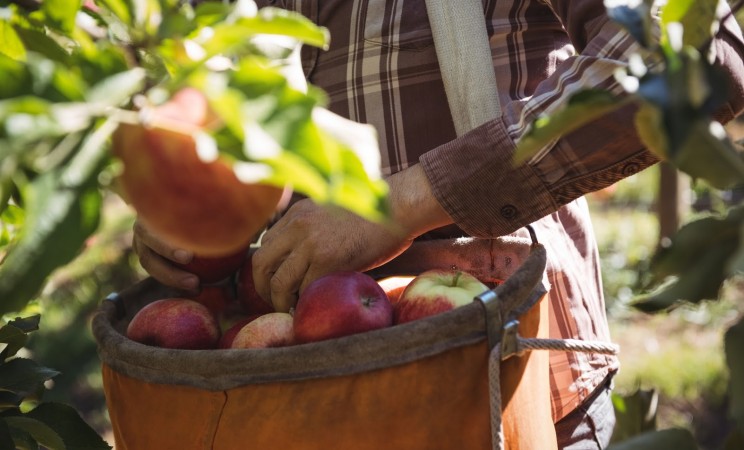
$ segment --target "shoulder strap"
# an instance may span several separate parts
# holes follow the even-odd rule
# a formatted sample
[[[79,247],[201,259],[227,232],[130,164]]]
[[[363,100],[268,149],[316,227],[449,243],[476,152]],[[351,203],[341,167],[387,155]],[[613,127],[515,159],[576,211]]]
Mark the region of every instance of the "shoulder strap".
[[[501,115],[498,92],[481,0],[425,0],[440,68],[450,109],[458,136],[463,134],[484,123]]]

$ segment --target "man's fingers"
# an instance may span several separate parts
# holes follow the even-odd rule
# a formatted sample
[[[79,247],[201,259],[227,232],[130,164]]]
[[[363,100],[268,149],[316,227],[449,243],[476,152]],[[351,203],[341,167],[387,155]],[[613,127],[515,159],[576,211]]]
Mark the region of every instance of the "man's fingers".
[[[193,252],[172,246],[155,235],[139,221],[136,221],[134,225],[134,240],[139,241],[150,249],[164,258],[183,264],[190,262],[193,257]]]
[[[141,265],[149,275],[165,285],[180,289],[187,291],[197,291],[199,286],[199,280],[197,276],[188,272],[179,269],[172,265],[172,263],[158,254],[149,247],[140,242],[135,240],[133,245],[135,252],[138,256]]]
[[[294,252],[289,258],[284,261],[274,273],[269,281],[270,287],[271,302],[277,311],[287,312],[296,305],[298,297],[299,288],[303,281],[308,267],[305,262],[304,258],[296,257]]]

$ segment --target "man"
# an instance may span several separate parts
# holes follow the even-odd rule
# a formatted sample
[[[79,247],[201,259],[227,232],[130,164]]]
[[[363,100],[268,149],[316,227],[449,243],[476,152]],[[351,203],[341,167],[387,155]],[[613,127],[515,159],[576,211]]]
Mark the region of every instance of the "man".
[[[551,309],[550,332],[553,337],[609,341],[596,246],[583,194],[602,188],[656,163],[656,158],[644,149],[633,129],[630,108],[612,113],[570,134],[520,168],[510,163],[515,144],[535,117],[560,107],[573,92],[591,87],[622,93],[613,75],[637,49],[632,38],[608,19],[602,0],[482,0],[504,116],[493,120],[460,137],[456,137],[441,78],[424,0],[381,1],[377,0],[260,0],[258,6],[276,6],[298,11],[331,31],[330,50],[303,48],[303,68],[308,81],[329,93],[329,109],[355,121],[374,125],[379,133],[383,169],[390,186],[392,214],[401,230],[400,234],[347,213],[332,212],[304,199],[297,202],[263,235],[261,248],[253,255],[254,277],[258,292],[280,310],[288,310],[309,282],[336,269],[368,270],[388,263],[419,239],[450,239],[468,235],[483,240],[510,234],[531,223],[547,249]],[[609,441],[615,419],[608,392],[619,363],[615,357],[595,354],[552,352],[551,357],[552,410],[560,447],[580,449],[603,448]],[[732,92],[718,119],[726,122],[744,109],[744,45],[738,27],[730,20],[715,42],[717,57],[730,77]],[[194,288],[199,281],[167,265],[175,251],[137,226],[135,239],[142,264],[157,279],[179,287]]]

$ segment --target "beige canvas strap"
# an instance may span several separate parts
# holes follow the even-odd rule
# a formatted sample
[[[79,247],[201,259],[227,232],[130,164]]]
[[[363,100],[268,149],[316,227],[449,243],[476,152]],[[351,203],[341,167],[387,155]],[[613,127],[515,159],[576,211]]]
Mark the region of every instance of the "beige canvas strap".
[[[443,1],[439,0],[425,0],[440,68],[451,114],[455,124],[456,134],[460,136],[488,121],[501,116],[498,91],[481,1],[477,0]]]

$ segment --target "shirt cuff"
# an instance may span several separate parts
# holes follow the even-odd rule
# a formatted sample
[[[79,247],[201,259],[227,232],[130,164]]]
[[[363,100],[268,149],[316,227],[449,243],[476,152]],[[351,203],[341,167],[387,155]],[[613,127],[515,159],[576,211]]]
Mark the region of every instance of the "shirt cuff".
[[[558,207],[540,178],[529,164],[515,166],[511,160],[516,147],[508,134],[504,122],[499,119],[484,124],[464,135],[424,154],[419,161],[423,168],[437,200],[459,227],[473,237],[490,238],[506,235],[555,211]]]

